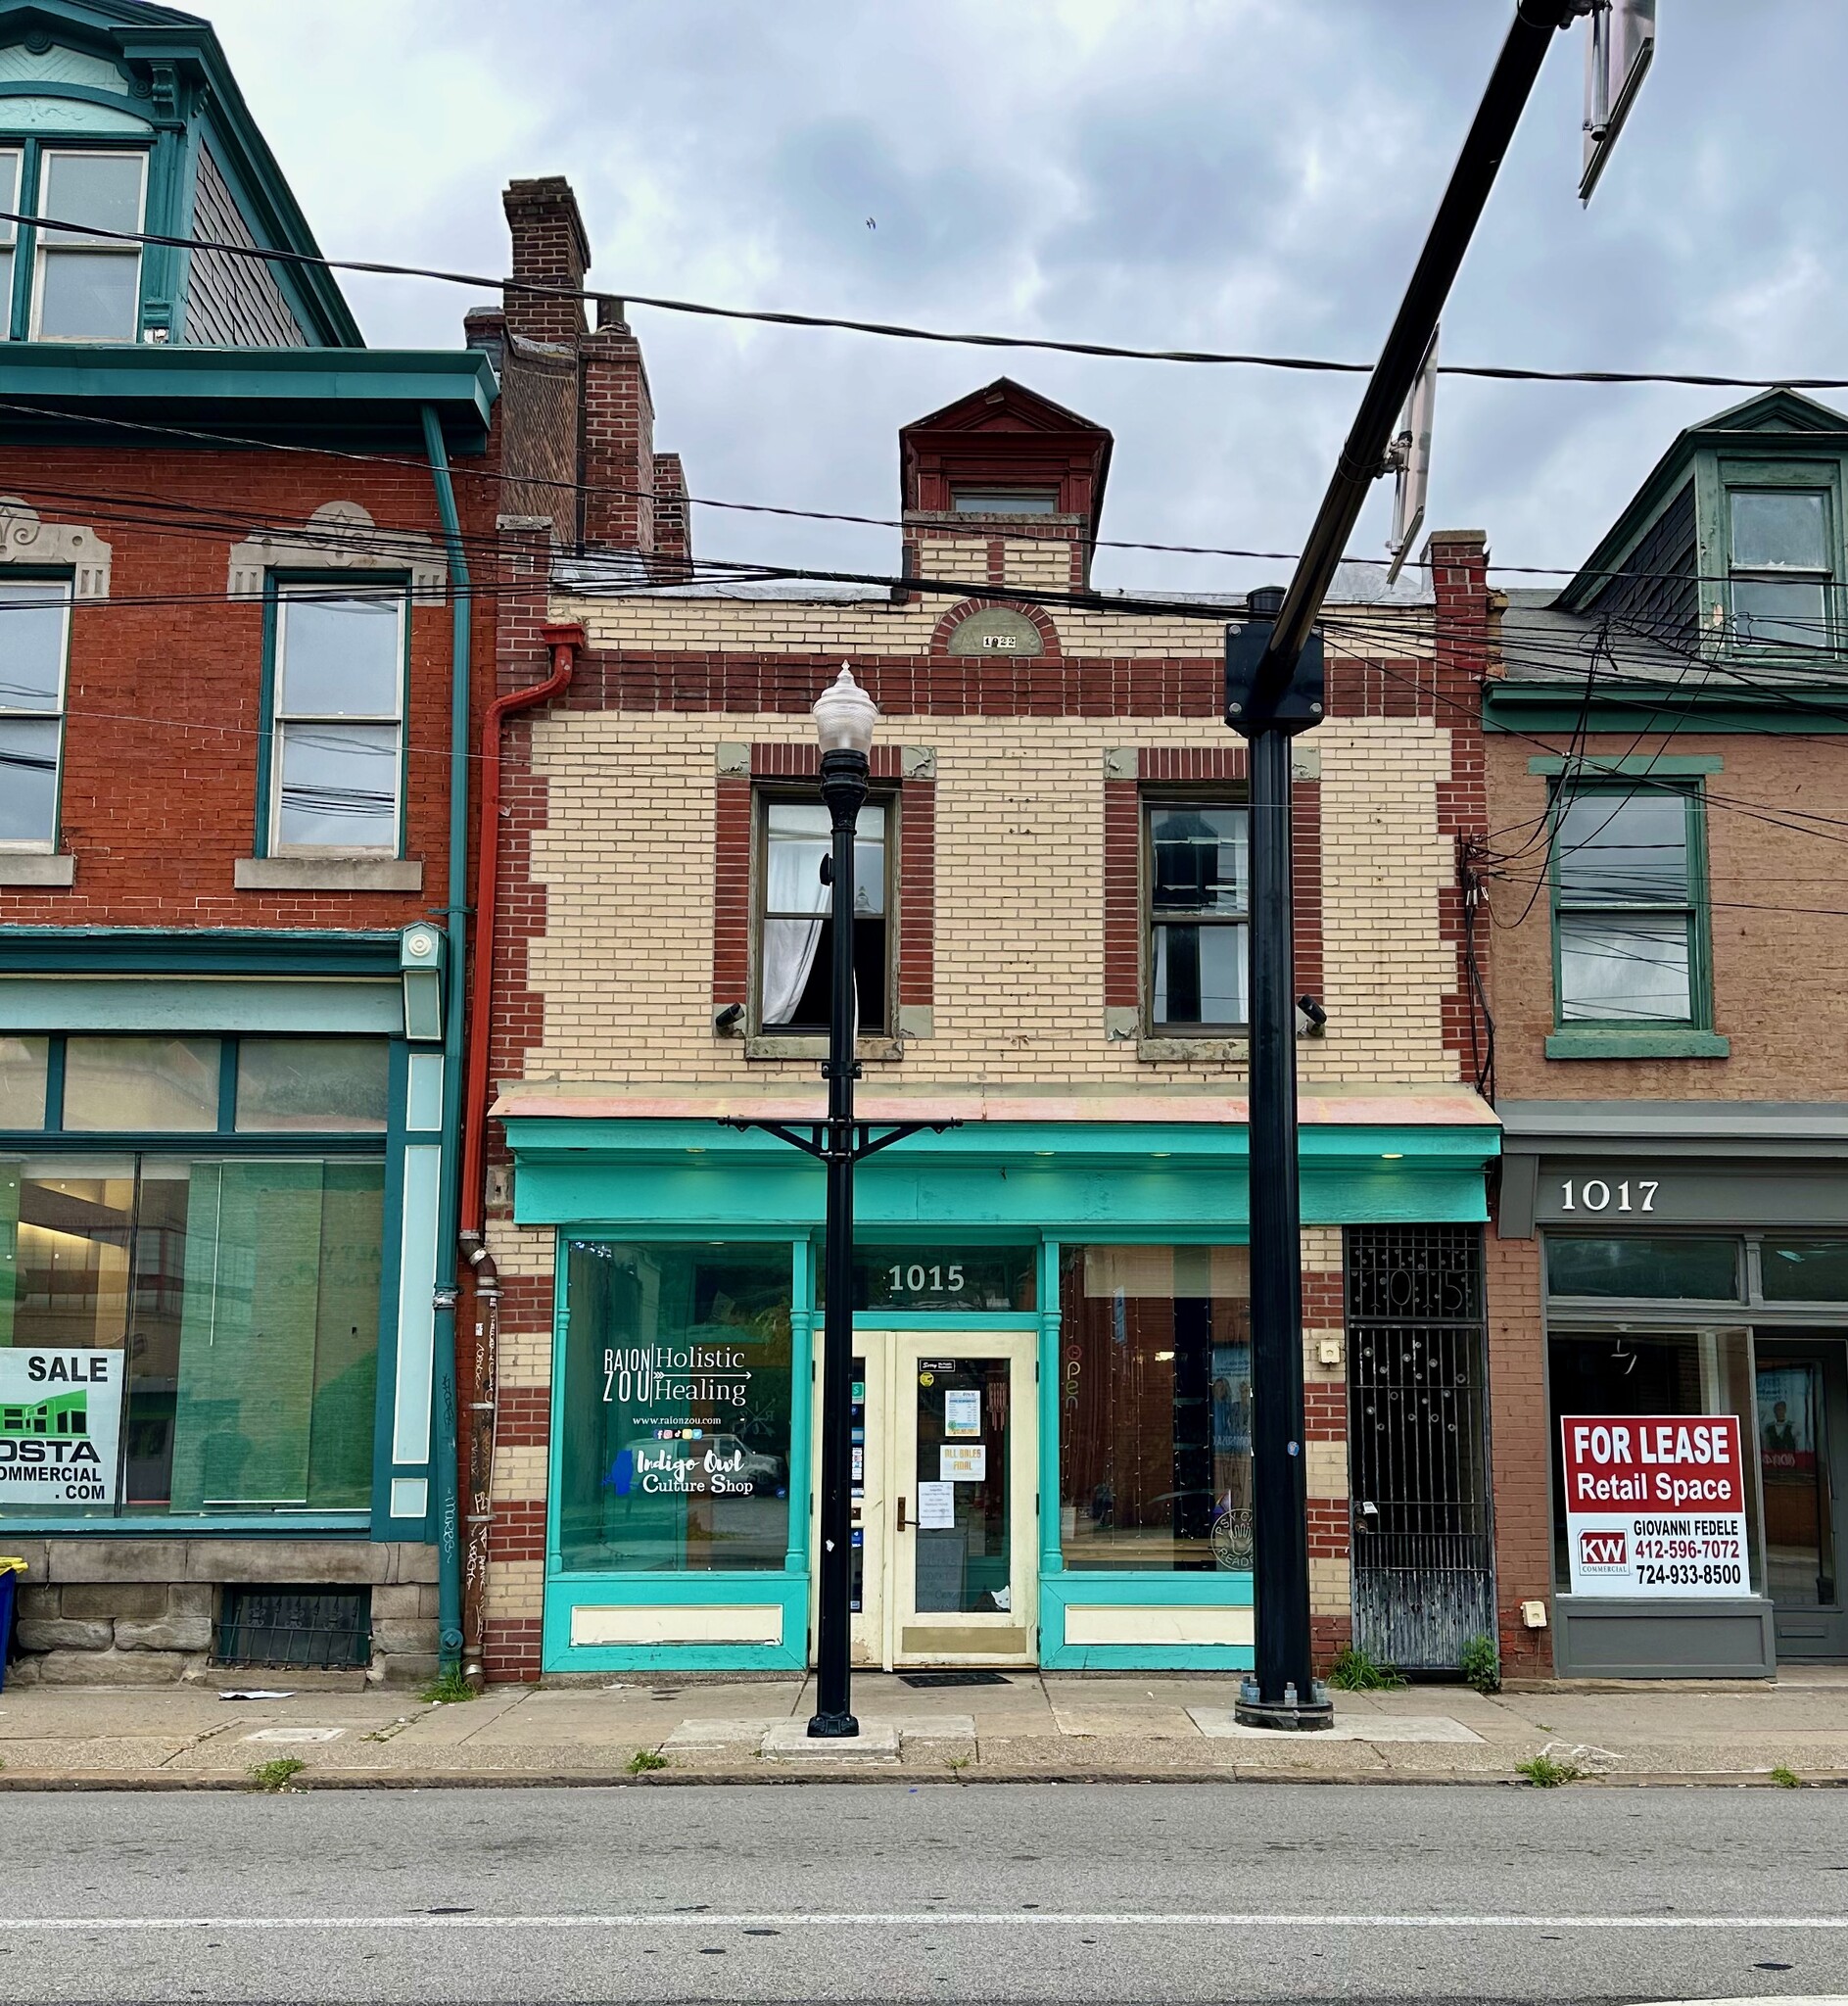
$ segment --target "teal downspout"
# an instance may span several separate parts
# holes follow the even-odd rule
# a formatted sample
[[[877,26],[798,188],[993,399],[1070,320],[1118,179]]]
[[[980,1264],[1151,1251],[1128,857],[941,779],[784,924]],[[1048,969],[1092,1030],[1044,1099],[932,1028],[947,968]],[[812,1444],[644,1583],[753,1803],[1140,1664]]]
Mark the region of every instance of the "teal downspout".
[[[447,909],[448,962],[444,1038],[443,1147],[440,1182],[433,1404],[436,1423],[432,1448],[439,1565],[439,1645],[441,1669],[447,1673],[458,1668],[463,1644],[460,1518],[457,1458],[458,1415],[455,1330],[459,1214],[459,1179],[467,928],[466,906],[472,589],[440,418],[433,406],[422,406],[422,425],[448,554],[452,624],[452,673]]]

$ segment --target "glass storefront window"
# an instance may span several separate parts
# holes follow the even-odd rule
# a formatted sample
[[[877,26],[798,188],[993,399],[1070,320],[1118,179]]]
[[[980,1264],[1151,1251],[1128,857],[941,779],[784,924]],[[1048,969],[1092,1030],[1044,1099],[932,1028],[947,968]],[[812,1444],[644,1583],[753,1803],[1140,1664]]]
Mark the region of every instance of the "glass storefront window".
[[[1764,1300],[1777,1302],[1848,1302],[1848,1239],[1766,1239],[1761,1250],[1761,1283]]]
[[[896,1244],[857,1244],[854,1251],[855,1312],[1028,1312],[1036,1307],[1035,1277],[1038,1248]],[[825,1248],[818,1253],[818,1284],[826,1281]]]
[[[1570,1237],[1549,1233],[1545,1237],[1547,1287],[1551,1296],[1696,1301],[1739,1300],[1741,1296],[1740,1244],[1736,1237]]]
[[[788,1540],[793,1248],[788,1244],[573,1242],[568,1257],[569,1321],[563,1371],[558,1512],[563,1565],[573,1571],[721,1571],[782,1569]]]
[[[1067,1568],[1170,1571],[1244,1570],[1252,1565],[1251,1352],[1249,1256],[1243,1247],[1074,1246],[1063,1249],[1061,1267],[1061,1544]]]
[[[298,1132],[383,1133],[386,1127],[389,1046],[383,1038],[245,1038],[238,1046],[235,1125],[238,1132]]]
[[[82,1514],[363,1509],[370,1504],[386,1175],[383,1161],[213,1159],[125,1155],[0,1160],[0,1371],[11,1354],[66,1355],[62,1368],[95,1379],[87,1417],[93,1437],[120,1447]],[[63,1509],[61,1497],[29,1493],[21,1472],[44,1452],[26,1443],[34,1417],[10,1418],[21,1395],[9,1371],[0,1405],[0,1511]],[[118,1353],[120,1369],[91,1372],[81,1353]]]
[[[216,1038],[71,1036],[65,1047],[64,1127],[70,1131],[172,1133],[209,1132],[217,1128],[222,1045]]]
[[[38,1130],[45,1125],[49,1042],[47,1037],[0,1035],[0,1129]]]
[[[1753,1392],[1749,1333],[1741,1328],[1706,1328],[1676,1331],[1553,1332],[1548,1343],[1556,1586],[1570,1593],[1564,1478],[1559,1453],[1561,1419],[1568,1415],[1650,1416],[1730,1414],[1738,1417],[1743,1444],[1753,1439]],[[1749,1452],[1744,1456],[1745,1510],[1752,1590],[1762,1592],[1763,1573],[1758,1538],[1758,1464]]]

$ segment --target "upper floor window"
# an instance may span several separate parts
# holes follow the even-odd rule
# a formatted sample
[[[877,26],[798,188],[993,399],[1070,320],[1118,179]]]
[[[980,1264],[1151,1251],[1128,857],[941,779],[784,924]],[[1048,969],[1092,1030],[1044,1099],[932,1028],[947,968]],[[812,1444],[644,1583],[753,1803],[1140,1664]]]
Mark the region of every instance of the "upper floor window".
[[[1830,644],[1830,604],[1836,580],[1833,556],[1840,535],[1831,518],[1831,495],[1825,489],[1776,488],[1770,489],[1733,488],[1728,492],[1730,594],[1732,636],[1741,645],[1787,648],[1826,648]]]
[[[403,730],[406,651],[405,595],[403,588],[366,589],[287,584],[276,591],[272,674],[272,740],[268,836],[272,852],[329,849],[396,854],[402,841]]]
[[[1696,787],[1640,781],[1601,786],[1563,786],[1555,801],[1552,868],[1558,1023],[1567,1024],[1705,1026],[1708,1018],[1700,799]]]
[[[0,570],[0,848],[52,851],[58,837],[60,763],[71,581],[14,578]]]
[[[768,793],[760,797],[756,987],[759,1027],[768,1033],[824,1034],[829,1027],[832,939],[831,889],[822,879],[822,866],[831,849],[831,816],[823,802]],[[883,1033],[891,1027],[892,955],[888,919],[891,905],[889,826],[896,818],[896,801],[872,799],[861,808],[856,830],[853,938],[859,1032]]]
[[[1230,1031],[1248,1023],[1248,958],[1250,869],[1248,810],[1244,806],[1202,800],[1145,802],[1148,1025],[1153,1034]]]
[[[140,245],[109,233],[139,233],[145,214],[147,155],[142,152],[31,144],[0,151],[0,190],[6,209],[54,220],[69,227],[29,224],[30,256],[26,268],[17,269],[22,234],[15,224],[0,225],[0,299],[10,304],[9,330],[34,340],[134,342],[139,331]]]
[[[953,512],[988,514],[1052,514],[1058,511],[1059,495],[1056,489],[1038,489],[971,487],[957,487],[952,492]]]

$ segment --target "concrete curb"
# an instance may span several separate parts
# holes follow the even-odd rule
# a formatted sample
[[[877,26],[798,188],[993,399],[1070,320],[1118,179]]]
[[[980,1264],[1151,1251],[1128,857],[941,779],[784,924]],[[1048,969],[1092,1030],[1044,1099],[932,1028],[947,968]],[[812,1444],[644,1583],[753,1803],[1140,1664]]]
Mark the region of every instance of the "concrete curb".
[[[633,1776],[622,1771],[481,1772],[302,1771],[281,1792],[259,1791],[242,1776],[163,1772],[0,1771],[0,1792],[229,1792],[245,1794],[300,1794],[311,1791],[579,1789],[658,1789],[753,1786],[787,1787],[893,1785],[939,1788],[1001,1786],[1287,1784],[1322,1786],[1490,1788],[1531,1791],[1537,1788],[1524,1777],[1476,1771],[1294,1771],[1275,1768],[1163,1771],[1069,1768],[1051,1772],[908,1770],[898,1765],[820,1773],[766,1764],[761,1770],[659,1771]],[[1635,1772],[1582,1777],[1563,1789],[1783,1789],[1763,1772]],[[1803,1777],[1801,1789],[1848,1789],[1848,1771]]]

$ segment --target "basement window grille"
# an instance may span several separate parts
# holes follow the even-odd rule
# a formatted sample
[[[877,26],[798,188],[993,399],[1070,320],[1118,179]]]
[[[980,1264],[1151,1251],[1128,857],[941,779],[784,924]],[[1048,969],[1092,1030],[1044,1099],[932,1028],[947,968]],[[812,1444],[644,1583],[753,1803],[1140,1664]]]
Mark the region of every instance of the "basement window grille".
[[[223,1589],[213,1661],[224,1665],[291,1669],[338,1669],[362,1667],[369,1662],[371,1631],[369,1590],[305,1590],[242,1585]]]

